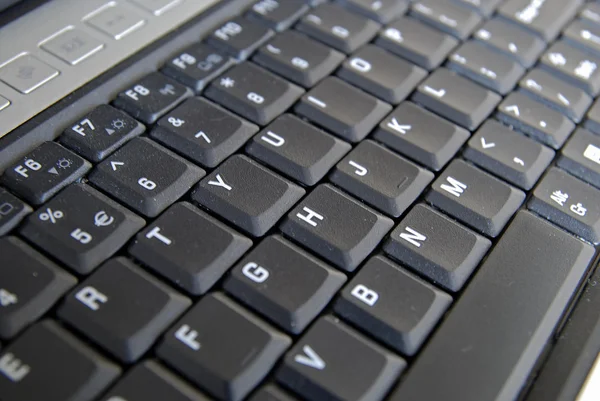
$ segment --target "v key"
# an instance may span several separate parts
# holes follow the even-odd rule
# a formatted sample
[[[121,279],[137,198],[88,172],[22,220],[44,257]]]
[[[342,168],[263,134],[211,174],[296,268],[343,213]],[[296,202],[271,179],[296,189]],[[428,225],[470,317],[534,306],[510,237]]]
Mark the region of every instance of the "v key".
[[[297,354],[294,358],[295,362],[320,370],[322,370],[326,367],[326,363],[321,358],[310,346],[306,345],[302,347],[303,354]]]

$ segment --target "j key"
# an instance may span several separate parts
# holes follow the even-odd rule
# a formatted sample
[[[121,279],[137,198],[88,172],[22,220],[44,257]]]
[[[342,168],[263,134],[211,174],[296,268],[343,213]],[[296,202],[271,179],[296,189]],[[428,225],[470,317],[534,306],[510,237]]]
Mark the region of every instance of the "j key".
[[[279,117],[251,140],[246,149],[249,154],[293,179],[310,186],[316,184],[335,164],[342,157],[351,149],[350,145],[320,130],[290,114],[286,114]]]
[[[454,0],[455,3],[468,7],[476,11],[484,16],[490,16],[496,8],[503,0]]]
[[[254,134],[258,131],[258,127],[202,98],[191,98],[161,118],[149,136],[197,163],[209,167],[215,167],[239,148]]]
[[[554,158],[555,152],[551,149],[518,133],[503,125],[493,120],[486,121],[469,142],[464,154],[467,159],[491,173],[496,175],[514,185],[526,190],[531,189]]]
[[[268,373],[291,342],[289,338],[249,313],[227,297],[220,293],[213,293],[204,297],[186,314],[173,327],[166,335],[164,340],[157,350],[158,356],[190,380],[219,399],[231,401],[238,401],[244,398]]]
[[[2,288],[0,288],[0,338],[9,339],[20,332],[24,328],[44,315],[77,281],[74,277],[64,271],[20,240],[15,237],[5,237],[0,240],[0,253],[3,259],[3,265],[0,271],[0,280]]]
[[[367,45],[345,61],[338,73],[341,78],[389,103],[397,104],[404,100],[427,75],[425,70],[399,58],[378,47],[371,45]]]
[[[423,204],[416,205],[394,230],[384,248],[385,252],[395,259],[403,263],[422,275],[427,277],[436,283],[453,292],[459,291],[487,252],[491,245],[490,241],[457,223],[448,217]]]
[[[7,234],[20,223],[25,216],[32,212],[32,208],[28,205],[4,189],[0,187],[0,236]]]
[[[205,93],[206,96],[227,108],[260,125],[265,125],[293,105],[304,91],[300,88],[249,62],[245,62],[236,66],[212,82]]]
[[[556,168],[551,168],[534,190],[533,195],[528,204],[528,208],[569,231],[595,244],[600,243],[600,207],[597,200],[600,195],[599,190]]]
[[[450,296],[408,273],[384,257],[378,256],[370,259],[344,289],[335,305],[335,311],[344,319],[355,325],[397,351],[407,355],[414,355],[437,323],[452,301]]]
[[[192,91],[188,88],[178,83],[174,80],[159,73],[151,73],[133,85],[128,89],[120,93],[114,102],[114,105],[128,113],[135,118],[142,121],[147,124],[151,124],[155,122],[163,115],[183,100],[192,95]]]
[[[590,109],[586,116],[587,118],[585,122],[585,127],[594,133],[600,135],[600,100],[596,100]]]
[[[389,25],[379,33],[375,43],[393,53],[404,58],[417,65],[428,70],[436,69],[446,58],[451,51],[460,43],[454,38],[411,18],[403,17]]]
[[[462,40],[466,39],[480,22],[481,18],[476,12],[445,0],[421,0],[411,5],[411,15],[433,26],[438,29]]]
[[[385,213],[398,218],[420,195],[434,177],[432,173],[406,160],[374,142],[368,140],[362,142],[337,165],[330,177],[331,181],[345,190]]]
[[[585,51],[590,51],[596,53],[596,55],[600,55],[600,27],[595,23],[583,20],[574,20],[563,32],[563,37],[572,45],[580,48]]]
[[[328,77],[305,95],[295,107],[296,112],[344,139],[353,142],[357,142],[365,138],[376,125],[391,110],[391,106],[355,88],[335,77]]]
[[[364,400],[379,400],[383,398],[406,365],[403,360],[358,333],[332,316],[327,316],[319,320],[298,342],[286,355],[283,363],[277,373],[277,379],[281,384],[309,400],[355,401]]]
[[[295,334],[301,333],[306,327],[323,309],[330,301],[346,280],[343,274],[330,268],[320,261],[279,236],[273,236],[267,238],[235,267],[224,285],[226,291],[285,330]]]
[[[297,400],[277,386],[273,384],[268,384],[256,392],[254,394],[248,401],[294,401]]]
[[[558,161],[558,165],[573,175],[599,188],[600,188],[600,137],[580,128],[574,134],[562,150],[560,159]]]
[[[440,68],[431,74],[418,88],[413,96],[413,100],[424,105],[425,107],[446,118],[470,130],[476,129],[492,112],[501,99],[500,96],[444,68]]]
[[[67,297],[58,311],[58,316],[123,362],[134,362],[140,357],[186,308],[191,305],[191,301],[157,280],[125,258],[117,258],[107,262],[96,272],[82,283]]]
[[[56,197],[29,217],[21,229],[21,234],[30,241],[56,258],[80,274],[87,274],[118,250],[140,229],[144,226],[144,220],[139,217],[89,186],[82,184],[74,184],[63,191]]]
[[[592,98],[582,90],[576,87],[566,83],[562,80],[543,70],[539,69],[534,69],[527,74],[519,83],[519,88],[524,92],[531,95],[535,98],[552,108],[561,112],[575,122],[580,122],[592,102]]]
[[[501,232],[505,225],[526,198],[524,193],[485,173],[461,160],[456,160],[450,164],[432,185],[432,189],[427,196],[427,201],[437,207],[482,233],[491,237],[495,237]]]
[[[579,17],[584,20],[589,22],[596,23],[596,24],[600,23],[600,4],[592,3],[588,3],[580,10]]]
[[[374,134],[374,138],[396,151],[418,162],[435,171],[442,169],[454,156],[469,137],[469,132],[426,110],[410,102],[403,102],[381,123]]]
[[[132,208],[149,217],[154,217],[185,193],[204,175],[204,171],[150,140],[144,138],[133,140],[96,167],[89,178],[92,183]]]
[[[261,24],[244,18],[238,17],[226,23],[214,31],[207,39],[208,43],[240,60],[246,59],[251,53],[274,34],[271,30]]]
[[[66,186],[79,179],[91,168],[91,164],[77,155],[54,142],[45,142],[27,155],[14,165],[8,168],[0,178],[0,182],[28,202],[34,205],[40,205],[48,200]]]
[[[97,398],[117,377],[121,371],[119,367],[105,358],[54,322],[46,320],[36,324],[0,353],[0,359],[6,367],[0,375],[0,393],[3,401],[41,400],[50,401],[87,401]]]
[[[351,53],[372,39],[380,28],[379,24],[366,18],[353,13],[336,4],[327,3],[318,6],[307,15],[296,25],[296,29],[336,49],[346,53]]]
[[[276,31],[282,31],[288,28],[305,13],[309,10],[309,6],[302,0],[259,0],[253,5],[248,14],[248,18],[256,20]]]
[[[165,212],[150,226],[139,234],[129,248],[129,253],[159,274],[167,278],[174,284],[194,295],[199,295],[208,291],[235,262],[251,247],[252,242],[210,216],[187,203],[179,203],[174,205]]]
[[[480,84],[499,93],[504,95],[511,91],[521,76],[525,73],[525,69],[515,61],[493,50],[481,43],[476,41],[468,41],[456,50],[449,58],[449,68],[454,70]]]
[[[329,185],[320,185],[294,209],[290,212],[281,227],[282,231],[288,236],[346,271],[353,271],[373,250],[393,225],[392,220],[377,213]]]
[[[342,62],[345,56],[341,53],[304,36],[294,31],[287,31],[278,35],[268,44],[260,48],[253,59],[257,63],[279,74],[297,84],[307,87],[312,87],[319,81],[332,73],[335,68]]]
[[[139,135],[145,131],[145,127],[141,124],[124,113],[108,105],[100,105],[72,126],[66,129],[60,137],[60,142],[64,145],[92,162],[99,162],[131,139]]]
[[[514,92],[504,99],[504,100],[498,107],[498,119],[541,142],[555,149],[560,148],[569,136],[575,127],[574,123],[559,112],[549,108],[543,104],[532,99],[531,97],[519,92]]]
[[[349,9],[363,15],[380,23],[385,24],[390,22],[398,17],[406,11],[408,7],[408,0],[339,0],[337,1]]]
[[[255,236],[263,236],[305,193],[304,189],[273,173],[245,156],[237,155],[229,159],[199,183],[192,195],[192,199],[196,202],[220,215],[245,231]]]

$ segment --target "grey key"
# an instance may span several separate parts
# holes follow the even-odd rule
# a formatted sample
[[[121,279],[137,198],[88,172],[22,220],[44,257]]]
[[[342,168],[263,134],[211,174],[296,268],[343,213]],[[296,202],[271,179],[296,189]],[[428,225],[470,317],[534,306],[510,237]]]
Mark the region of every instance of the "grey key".
[[[483,234],[493,237],[498,235],[525,199],[525,193],[485,173],[461,160],[456,160],[450,164],[433,184],[426,198],[428,202],[439,208]]]
[[[476,11],[484,16],[490,16],[495,9],[503,0],[454,0],[455,3],[468,7]]]
[[[442,31],[450,34],[461,40],[466,39],[481,21],[481,16],[469,9],[450,2],[446,0],[420,0],[411,5],[411,15],[429,24]]]
[[[563,37],[573,46],[578,47],[582,50],[595,53],[597,57],[600,56],[600,26],[594,23],[584,20],[574,20],[563,32]]]
[[[558,161],[558,165],[573,175],[599,188],[600,188],[600,136],[595,135],[584,129],[578,128],[562,150],[561,155]]]
[[[589,2],[580,10],[579,17],[584,20],[598,24],[600,21],[600,4],[594,3]]]
[[[59,71],[31,55],[25,53],[4,64],[0,69],[0,80],[23,94],[29,94],[46,83],[59,75]]]
[[[586,116],[585,127],[589,130],[596,134],[600,135],[600,100],[596,100],[588,112]]]
[[[470,130],[476,129],[492,112],[496,106],[501,100],[500,96],[444,68],[440,68],[431,74],[424,82],[420,84],[412,98],[415,102],[420,103],[437,114],[450,120]]]
[[[520,212],[516,217],[452,309],[450,313],[413,365],[398,388],[390,397],[390,401],[454,400],[469,401],[517,399],[527,383],[527,379],[544,351],[572,296],[575,292],[593,257],[593,248],[528,212]]]
[[[397,18],[407,10],[409,1],[407,0],[338,0],[338,2],[353,11],[363,15],[369,18],[384,24],[389,22]]]

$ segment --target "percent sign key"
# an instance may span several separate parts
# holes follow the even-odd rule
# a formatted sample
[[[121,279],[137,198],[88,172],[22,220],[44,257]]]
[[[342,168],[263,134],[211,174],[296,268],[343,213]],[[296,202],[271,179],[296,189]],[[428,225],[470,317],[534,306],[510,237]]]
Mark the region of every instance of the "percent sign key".
[[[39,214],[39,220],[44,221],[44,222],[48,221],[53,224],[56,224],[58,220],[64,217],[64,213],[60,210],[53,210],[50,208],[46,208],[46,210]]]

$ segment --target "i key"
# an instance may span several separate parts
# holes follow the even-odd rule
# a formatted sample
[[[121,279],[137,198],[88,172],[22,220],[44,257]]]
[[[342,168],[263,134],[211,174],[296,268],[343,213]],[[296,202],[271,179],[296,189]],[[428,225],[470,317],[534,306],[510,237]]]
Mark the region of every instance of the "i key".
[[[339,0],[337,1],[349,9],[365,16],[378,22],[385,24],[395,19],[405,12],[408,7],[408,0]]]
[[[239,17],[225,23],[225,24],[214,31],[206,40],[216,48],[221,49],[239,60],[244,60],[257,48],[275,33],[259,23],[251,21],[245,18]]]
[[[309,10],[309,6],[303,0],[259,0],[253,5],[248,14],[248,18],[259,21],[263,24],[277,31],[282,31],[288,28],[307,11]]]
[[[32,212],[32,208],[28,205],[4,189],[0,187],[0,236],[7,234],[20,223],[25,216]]]
[[[590,184],[600,188],[600,136],[594,134],[584,129],[578,128],[563,149],[560,157],[558,161],[558,166],[566,170],[573,175],[585,181]]]
[[[482,18],[476,12],[445,0],[421,0],[411,5],[411,15],[416,17],[442,31],[450,34],[461,40],[465,40],[480,22]]]

